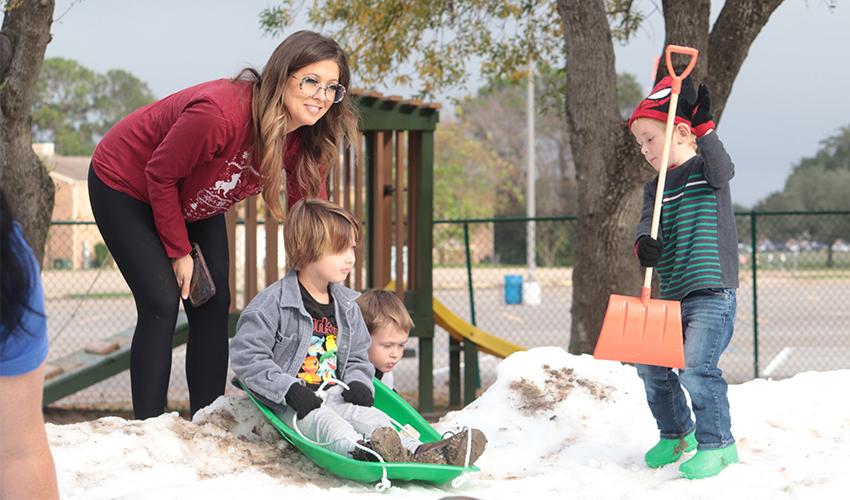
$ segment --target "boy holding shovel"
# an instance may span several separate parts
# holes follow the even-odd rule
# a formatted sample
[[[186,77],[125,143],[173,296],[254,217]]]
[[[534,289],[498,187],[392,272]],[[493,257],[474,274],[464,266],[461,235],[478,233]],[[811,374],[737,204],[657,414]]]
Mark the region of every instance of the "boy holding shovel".
[[[644,456],[647,466],[655,468],[676,462],[684,452],[697,448],[697,454],[679,466],[680,476],[691,479],[714,476],[730,464],[738,462],[737,450],[732,433],[726,382],[717,366],[719,358],[731,340],[734,327],[738,281],[737,235],[729,184],[734,174],[734,165],[716,133],[710,112],[710,94],[704,83],[696,92],[689,77],[682,84],[682,97],[676,109],[662,202],[659,239],[649,236],[658,177],[645,185],[642,217],[638,226],[635,250],[642,266],[655,268],[659,277],[661,299],[681,301],[682,325],[684,341],[685,368],[678,373],[667,367],[636,364],[638,374],[644,382],[648,404],[660,430],[660,440]],[[656,171],[660,171],[665,144],[665,125],[671,101],[672,80],[669,76],[659,81],[652,92],[634,111],[628,124],[646,160]],[[687,389],[693,403],[694,423],[682,387]]]

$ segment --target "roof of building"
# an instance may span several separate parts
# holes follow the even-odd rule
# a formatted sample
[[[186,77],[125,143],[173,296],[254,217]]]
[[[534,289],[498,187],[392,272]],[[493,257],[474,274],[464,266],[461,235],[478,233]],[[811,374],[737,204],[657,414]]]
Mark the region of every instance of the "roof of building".
[[[87,180],[89,166],[91,158],[87,156],[66,156],[54,155],[42,159],[47,164],[50,171],[61,175],[74,181],[83,181]]]

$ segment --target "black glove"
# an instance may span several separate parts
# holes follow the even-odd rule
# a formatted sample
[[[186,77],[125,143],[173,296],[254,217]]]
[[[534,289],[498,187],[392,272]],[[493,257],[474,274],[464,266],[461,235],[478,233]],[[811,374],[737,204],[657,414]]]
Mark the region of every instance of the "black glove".
[[[708,88],[705,83],[701,83],[698,92],[691,120],[693,131],[697,137],[702,137],[710,130],[715,128],[711,113],[711,100]]]
[[[690,76],[686,76],[682,81],[680,92],[679,105],[678,103],[677,115],[690,120],[693,116],[694,110],[697,104],[698,95],[697,90]]]
[[[312,411],[318,408],[322,405],[322,400],[318,397],[314,391],[299,383],[293,383],[285,396],[285,401],[287,405],[296,411],[299,420],[304,418]]]
[[[345,401],[356,405],[368,407],[374,405],[374,397],[370,389],[363,382],[354,381],[349,384],[349,389],[343,391],[342,395]]]
[[[644,235],[639,238],[636,245],[636,253],[639,259],[640,263],[643,267],[655,267],[661,256],[663,248],[663,244],[658,240],[652,238],[648,235]]]

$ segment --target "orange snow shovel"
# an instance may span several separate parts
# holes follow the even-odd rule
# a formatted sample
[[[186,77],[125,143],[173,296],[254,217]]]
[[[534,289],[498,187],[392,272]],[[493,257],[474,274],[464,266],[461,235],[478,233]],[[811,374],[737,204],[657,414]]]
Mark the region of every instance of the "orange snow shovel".
[[[685,368],[680,301],[650,299],[653,268],[647,268],[640,298],[611,294],[599,338],[593,356],[598,359],[614,360],[675,368]],[[698,51],[692,48],[670,45],[665,50],[667,69],[673,81],[664,139],[664,146],[656,193],[650,234],[653,239],[657,239],[661,208],[674,126],[674,121],[683,79],[691,72],[697,61]],[[674,71],[671,59],[673,52],[691,56],[686,69],[678,76]]]

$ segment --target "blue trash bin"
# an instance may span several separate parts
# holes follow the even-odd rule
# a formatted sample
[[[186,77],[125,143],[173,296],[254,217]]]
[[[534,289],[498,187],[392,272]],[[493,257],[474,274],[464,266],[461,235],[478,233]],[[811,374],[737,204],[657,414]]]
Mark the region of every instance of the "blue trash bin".
[[[504,299],[506,304],[522,304],[522,299],[523,277],[520,275],[504,275]]]

